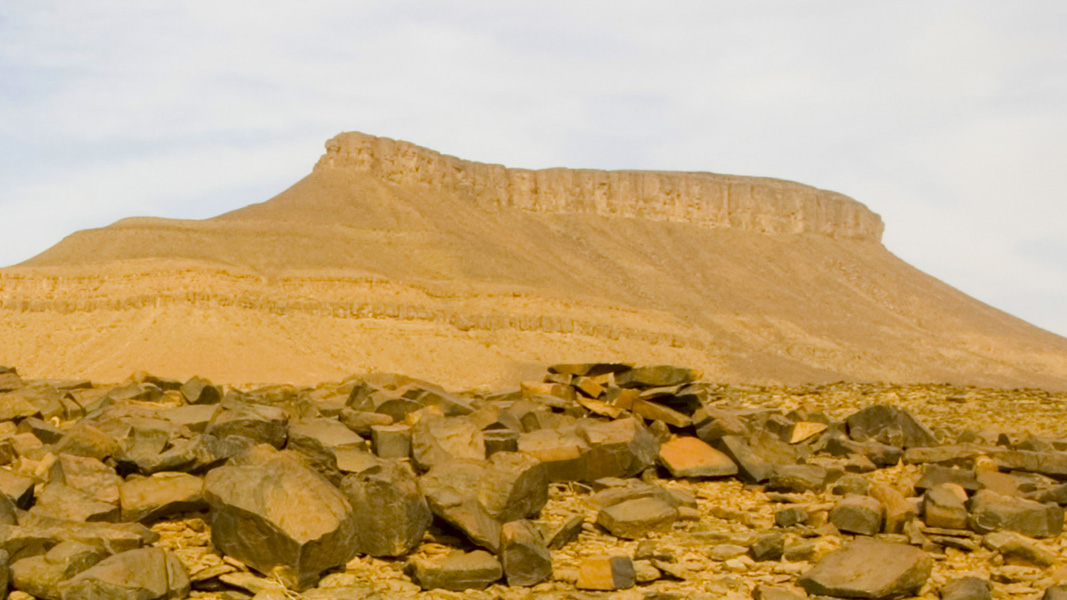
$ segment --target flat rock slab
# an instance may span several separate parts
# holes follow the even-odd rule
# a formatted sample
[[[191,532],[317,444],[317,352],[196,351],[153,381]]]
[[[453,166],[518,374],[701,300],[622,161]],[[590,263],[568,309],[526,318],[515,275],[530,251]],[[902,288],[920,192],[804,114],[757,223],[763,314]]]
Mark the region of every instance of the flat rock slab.
[[[62,600],[165,600],[186,598],[190,591],[189,578],[180,560],[168,551],[156,548],[146,548],[121,553],[107,558],[60,585]]]
[[[350,504],[341,493],[319,474],[308,468],[297,458],[263,445],[254,448],[259,454],[237,464],[214,469],[205,477],[204,496],[212,508],[212,542],[216,548],[267,575],[277,575],[287,586],[302,589],[314,583],[323,571],[346,563],[356,554],[355,533],[357,523]]]
[[[120,499],[123,521],[147,522],[182,512],[205,510],[208,506],[202,495],[204,483],[200,477],[178,472],[161,472],[145,478],[131,479],[123,484],[120,489]]]
[[[694,437],[678,437],[660,445],[658,460],[674,477],[722,477],[735,475],[738,470],[737,466],[728,456],[699,439]]]
[[[846,598],[880,599],[895,598],[917,594],[931,574],[932,560],[925,552],[909,545],[883,542],[864,538],[859,538],[840,549],[827,555],[809,571],[798,579],[798,585],[810,594]]]
[[[626,539],[637,539],[651,532],[660,532],[668,530],[679,517],[678,510],[662,499],[652,497],[630,500],[604,508],[598,513],[597,524],[604,528],[614,536]]]
[[[410,568],[413,577],[423,589],[443,589],[453,591],[462,591],[470,589],[483,589],[499,580],[503,575],[502,564],[492,555],[480,549],[469,553],[457,551],[431,558],[419,558],[412,561]]]
[[[633,560],[628,556],[604,556],[590,557],[583,559],[579,566],[579,572],[576,587],[579,589],[608,591],[628,589],[633,587],[636,583],[636,574]]]

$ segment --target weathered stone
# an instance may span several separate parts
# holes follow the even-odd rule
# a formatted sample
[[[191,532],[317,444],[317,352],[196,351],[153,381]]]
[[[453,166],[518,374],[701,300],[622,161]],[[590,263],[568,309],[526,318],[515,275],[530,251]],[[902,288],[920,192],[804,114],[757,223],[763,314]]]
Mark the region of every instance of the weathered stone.
[[[121,512],[117,502],[113,503],[101,502],[83,491],[58,483],[48,483],[38,489],[35,505],[29,510],[35,514],[46,517],[76,521],[97,521],[116,522],[120,520]]]
[[[841,549],[828,554],[798,580],[797,584],[810,594],[849,598],[879,599],[894,598],[917,594],[929,577],[932,569],[932,561],[926,553],[909,545],[883,542],[865,538],[858,538]]]
[[[557,550],[578,539],[585,521],[584,515],[574,515],[550,531],[545,537],[547,547],[551,550]]]
[[[121,451],[121,447],[115,439],[97,427],[85,422],[78,422],[67,429],[63,437],[55,446],[55,454],[71,454],[79,456],[94,458],[101,461],[116,455]]]
[[[783,554],[785,546],[785,536],[782,532],[773,530],[758,534],[749,548],[748,551],[753,560],[759,562],[775,560],[779,560]]]
[[[119,600],[136,600],[181,599],[187,597],[191,589],[188,576],[180,560],[168,551],[156,548],[144,548],[120,553],[103,560],[60,585],[62,600],[75,600],[104,598]]]
[[[869,495],[881,502],[885,509],[884,532],[889,533],[901,533],[905,524],[913,520],[916,516],[916,506],[897,489],[882,483],[875,483],[870,486]]]
[[[753,590],[752,596],[754,600],[805,600],[806,596],[805,594],[779,587],[764,585],[757,585]]]
[[[796,464],[795,448],[769,434],[765,434],[748,440],[735,436],[724,436],[715,441],[712,445],[730,457],[739,469],[738,476],[744,481],[750,483],[761,483],[768,480],[772,474],[776,466]]]
[[[708,552],[708,557],[712,560],[720,562],[724,562],[747,554],[749,549],[746,546],[730,543],[714,545]]]
[[[1023,471],[1041,474],[1056,479],[1062,480],[1067,479],[1067,452],[1044,452],[1017,450],[1004,450],[992,452],[992,457],[1002,471]]]
[[[630,410],[633,414],[649,421],[659,421],[676,428],[685,428],[690,426],[692,422],[690,417],[678,411],[671,408],[655,402],[641,398],[638,398],[633,402]]]
[[[923,476],[914,486],[920,493],[943,483],[952,483],[957,485],[967,492],[974,492],[979,489],[975,471],[971,469],[952,468],[936,465],[925,465],[923,469]]]
[[[738,469],[730,458],[701,440],[693,437],[678,437],[660,445],[658,460],[675,478],[692,477],[721,477],[735,475]]]
[[[1067,583],[1060,583],[1048,587],[1044,592],[1041,600],[1067,600]]]
[[[18,507],[24,509],[28,509],[33,502],[34,494],[34,480],[28,477],[14,473],[6,469],[0,468],[0,493],[8,498]]]
[[[540,534],[530,522],[522,520],[505,523],[502,529],[502,538],[500,546],[500,559],[508,585],[515,586],[531,586],[546,580],[552,576],[552,558]]]
[[[546,470],[538,460],[526,454],[507,452],[497,452],[488,459],[488,465],[481,483],[478,497],[494,517],[503,522],[517,520],[538,515],[548,501],[548,480]]]
[[[809,512],[801,507],[793,506],[776,510],[774,518],[776,526],[785,528],[803,524],[807,522],[809,518]]]
[[[868,495],[871,487],[871,483],[869,479],[861,475],[850,473],[844,475],[832,483],[831,492],[835,495],[843,495],[851,494]]]
[[[97,459],[71,455],[59,455],[49,471],[49,481],[60,483],[84,492],[96,500],[107,503],[118,503],[119,487],[123,482],[122,478],[117,475],[113,469]]]
[[[575,586],[580,589],[608,591],[628,589],[633,587],[636,582],[636,575],[632,559],[627,556],[599,556],[583,558],[579,566],[579,573]]]
[[[398,425],[376,425],[370,427],[372,444],[375,454],[382,458],[407,458],[411,455],[412,441],[412,432],[410,426],[400,424]]]
[[[629,418],[609,422],[583,421],[578,428],[578,432],[589,448],[584,452],[585,466],[584,480],[590,481],[606,477],[631,477],[653,465],[659,451],[659,442],[638,419]]]
[[[518,448],[520,452],[531,455],[541,462],[550,481],[587,481],[587,459],[586,452],[588,445],[580,438],[575,435],[548,429],[542,429],[519,435]]]
[[[279,449],[283,447],[287,440],[288,417],[282,409],[243,401],[227,399],[221,403],[220,408],[205,429],[206,434],[222,440],[230,436],[246,438],[254,444],[264,443]]]
[[[342,482],[342,490],[352,507],[357,520],[357,526],[354,533],[356,552],[373,556],[399,556],[410,552],[420,541],[432,521],[432,516],[429,506],[420,492],[415,474],[406,463],[390,461],[357,474],[346,476]]]
[[[265,574],[275,575],[288,586],[303,589],[315,582],[321,572],[347,562],[355,553],[355,531],[357,523],[351,507],[342,494],[320,475],[304,466],[300,460],[284,453],[272,452],[268,446],[257,446],[254,453],[233,466],[219,467],[209,472],[205,480],[204,494],[212,509],[212,541],[216,548]]]
[[[420,557],[412,561],[410,568],[414,579],[424,590],[435,589],[442,589],[454,591],[462,591],[470,589],[483,589],[502,578],[503,572],[500,562],[493,556],[485,551],[478,550],[468,553],[456,551],[430,558]]]
[[[849,436],[860,443],[871,438],[887,445],[908,448],[938,445],[938,440],[926,427],[921,424],[908,412],[895,406],[885,405],[875,405],[862,409],[847,418]]]
[[[773,468],[766,486],[767,489],[772,491],[801,493],[811,491],[821,491],[825,486],[828,477],[826,468],[815,464],[789,464],[787,465],[778,465]]]
[[[1056,554],[1040,546],[1035,540],[1011,531],[994,531],[983,536],[982,545],[1001,554],[1012,564],[1024,563],[1044,568],[1052,566],[1056,560]]]
[[[120,501],[123,521],[149,522],[178,513],[205,510],[208,506],[202,495],[204,483],[200,477],[178,472],[160,472],[144,478],[130,478],[120,487]]]
[[[695,378],[694,373],[689,369],[665,365],[658,365],[654,366],[640,366],[624,371],[615,373],[615,383],[624,388],[635,388],[666,387],[680,385],[692,382]]]
[[[43,444],[55,444],[61,439],[64,432],[60,429],[45,421],[32,417],[21,420],[16,430],[20,433],[31,433],[40,440]]]
[[[104,559],[107,555],[106,551],[88,544],[72,541],[66,541],[58,544],[42,555],[33,556],[22,559],[11,565],[11,576],[13,587],[36,597],[48,600],[61,600],[60,584]]]
[[[501,536],[501,524],[489,511],[478,495],[488,467],[485,461],[466,459],[441,463],[420,478],[419,487],[434,514],[465,534],[472,542],[494,552],[498,552]]]
[[[220,402],[223,397],[219,388],[213,385],[206,379],[194,376],[181,386],[180,391],[183,398],[189,404],[216,404]]]
[[[933,486],[927,490],[923,496],[922,507],[924,521],[927,526],[932,527],[954,529],[964,529],[968,528],[967,493],[962,487],[954,483],[941,483]]]
[[[841,500],[830,510],[829,521],[839,530],[844,532],[871,536],[881,531],[884,519],[885,508],[881,502],[870,496],[848,495]]]
[[[481,432],[473,422],[463,417],[428,417],[420,420],[412,429],[412,457],[420,469],[428,470],[435,465],[457,459],[485,459],[484,439]]]
[[[623,502],[601,509],[597,517],[597,524],[604,528],[614,536],[626,539],[637,539],[651,532],[660,532],[669,530],[678,518],[678,510],[663,500],[656,498],[640,498]]]
[[[983,534],[1000,529],[1014,531],[1030,537],[1039,538],[1053,537],[1062,533],[1064,525],[1064,509],[1053,503],[1044,504],[1015,497],[1001,495],[988,490],[980,490],[971,499],[969,503],[970,515],[969,522],[973,530]]]
[[[941,600],[992,600],[992,584],[987,580],[971,576],[953,579],[947,583],[941,588],[940,593]]]
[[[112,552],[119,552],[135,549],[153,543],[159,539],[159,535],[151,530],[139,524],[129,523],[79,522],[50,518],[27,512],[19,515],[19,526],[7,526],[5,535],[0,536],[0,547],[9,552],[12,561],[35,555],[43,554],[50,548],[64,541],[76,541],[91,545]]]

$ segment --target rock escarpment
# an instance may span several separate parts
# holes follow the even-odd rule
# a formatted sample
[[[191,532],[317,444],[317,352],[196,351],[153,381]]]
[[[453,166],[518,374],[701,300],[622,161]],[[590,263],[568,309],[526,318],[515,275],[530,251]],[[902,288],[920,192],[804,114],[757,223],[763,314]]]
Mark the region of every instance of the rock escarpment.
[[[879,243],[884,226],[879,216],[857,202],[840,194],[784,180],[699,173],[640,171],[609,171],[558,168],[538,170],[520,169],[468,161],[445,155],[406,142],[352,132],[338,135],[326,143],[326,153],[314,168],[321,173],[336,170],[366,174],[399,186],[460,195],[488,208],[515,208],[527,211],[560,214],[590,214],[687,223],[710,228],[727,227],[761,233],[813,233]]]
[[[109,227],[79,232],[20,266],[0,270],[0,362],[32,365],[38,375],[120,380],[135,370],[151,370],[181,377],[203,374],[219,381],[308,383],[367,370],[402,372],[459,387],[496,384],[540,370],[545,363],[604,361],[690,364],[717,381],[766,383],[856,380],[928,381],[1067,389],[1067,341],[993,309],[906,265],[880,245],[881,219],[861,204],[838,194],[779,180],[692,173],[552,169],[535,171],[465,161],[402,142],[349,132],[333,139],[312,173],[272,199],[204,220],[128,218]]]

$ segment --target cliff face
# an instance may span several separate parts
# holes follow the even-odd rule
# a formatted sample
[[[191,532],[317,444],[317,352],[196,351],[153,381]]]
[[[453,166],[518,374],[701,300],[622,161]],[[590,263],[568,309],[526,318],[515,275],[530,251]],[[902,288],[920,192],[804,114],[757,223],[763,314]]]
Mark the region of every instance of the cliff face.
[[[402,142],[351,133],[334,138],[312,173],[272,199],[206,220],[133,219],[76,234],[19,267],[0,270],[0,361],[33,376],[119,380],[138,369],[181,378],[197,374],[222,382],[315,382],[368,370],[401,372],[457,387],[513,381],[521,373],[542,374],[545,363],[598,361],[689,365],[714,381],[764,383],[852,380],[932,381],[1067,389],[1067,340],[1019,321],[930,278],[896,258],[880,244],[880,217],[847,197],[780,180],[688,173],[552,169],[535,171],[464,161]]]
[[[607,171],[559,168],[539,170],[518,169],[458,159],[406,142],[352,132],[338,135],[326,143],[326,152],[314,169],[322,175],[334,171],[361,173],[402,187],[449,193],[468,198],[485,209],[511,208],[551,214],[588,214],[639,218],[655,221],[683,222],[708,228],[726,227],[761,233],[814,233],[840,238],[880,242],[884,226],[880,217],[861,204],[841,194],[783,180],[702,173],[639,171]]]

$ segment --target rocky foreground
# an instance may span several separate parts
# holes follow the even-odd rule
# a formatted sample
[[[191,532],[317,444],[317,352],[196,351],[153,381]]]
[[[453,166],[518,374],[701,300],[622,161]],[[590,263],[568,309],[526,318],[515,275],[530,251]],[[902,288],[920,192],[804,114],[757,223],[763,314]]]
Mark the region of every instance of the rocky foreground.
[[[449,393],[430,383],[377,373],[307,389],[282,386],[230,390],[198,378],[183,382],[138,374],[122,385],[104,386],[85,381],[22,380],[15,369],[0,367],[0,583],[12,598],[148,600],[193,597],[279,599],[435,598],[618,597],[659,599],[723,597],[790,600],[811,596],[846,598],[1067,598],[1067,539],[1063,535],[1067,487],[1067,395],[1039,391],[844,383],[800,388],[738,387],[699,382],[687,368],[591,364],[553,366],[543,382],[524,383],[517,392]]]

